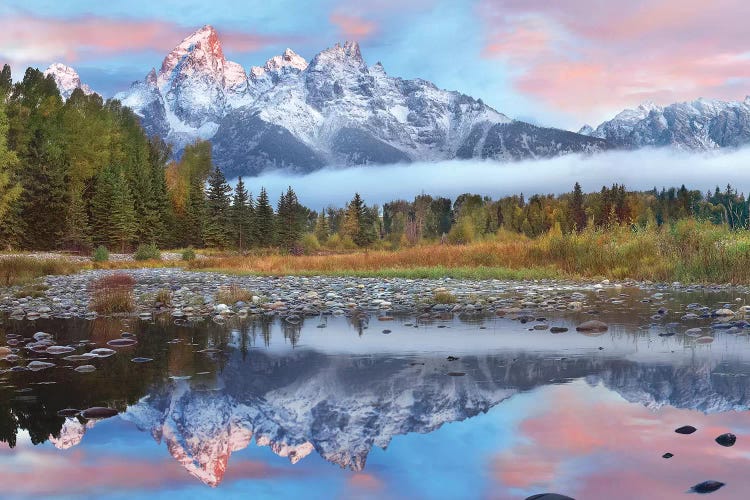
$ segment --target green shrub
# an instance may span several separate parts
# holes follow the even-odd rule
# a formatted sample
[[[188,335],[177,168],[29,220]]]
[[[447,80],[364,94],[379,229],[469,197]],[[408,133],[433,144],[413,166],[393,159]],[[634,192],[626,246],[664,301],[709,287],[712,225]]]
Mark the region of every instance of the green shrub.
[[[448,241],[452,244],[468,244],[473,242],[475,238],[475,230],[474,226],[469,218],[463,218],[451,229],[448,235]]]
[[[158,248],[155,244],[140,244],[137,249],[133,256],[135,260],[139,261],[148,260],[161,260],[161,254]]]
[[[183,261],[192,261],[196,259],[196,254],[193,248],[192,247],[188,247],[188,248],[182,251],[182,253],[181,257]]]
[[[109,260],[109,252],[106,247],[102,246],[98,246],[94,251],[91,259],[95,262],[105,262]]]
[[[321,247],[317,237],[312,233],[306,233],[303,237],[300,243],[304,254],[310,255],[315,253],[319,251]]]

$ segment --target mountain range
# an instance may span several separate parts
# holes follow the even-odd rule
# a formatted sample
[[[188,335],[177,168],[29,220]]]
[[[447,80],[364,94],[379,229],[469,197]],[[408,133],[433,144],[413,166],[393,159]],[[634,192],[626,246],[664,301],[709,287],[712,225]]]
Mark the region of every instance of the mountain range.
[[[453,91],[441,90],[427,80],[410,80],[389,76],[380,62],[368,67],[356,42],[340,43],[317,54],[309,62],[290,49],[247,71],[239,64],[226,59],[218,33],[210,26],[205,26],[184,39],[164,59],[159,69],[153,68],[146,76],[115,96],[139,115],[147,134],[160,136],[172,145],[177,156],[186,145],[200,139],[212,141],[214,161],[228,176],[257,174],[265,170],[282,168],[301,174],[329,165],[340,166],[477,158],[507,160],[543,158],[572,153],[594,153],[612,149],[670,146],[691,151],[741,146],[750,142],[750,97],[739,103],[705,99],[661,107],[650,102],[623,112],[594,128],[587,125],[577,132],[538,126],[509,118],[478,99]],[[76,88],[91,92],[72,68],[55,63],[45,73],[53,75],[64,99]]]

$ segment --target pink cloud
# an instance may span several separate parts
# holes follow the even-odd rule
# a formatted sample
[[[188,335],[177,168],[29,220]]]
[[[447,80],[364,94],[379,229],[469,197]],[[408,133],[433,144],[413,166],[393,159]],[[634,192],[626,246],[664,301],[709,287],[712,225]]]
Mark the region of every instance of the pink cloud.
[[[339,13],[334,13],[329,18],[330,22],[338,27],[341,35],[347,39],[354,40],[361,40],[366,38],[375,32],[377,28],[377,23],[367,20],[361,17]]]
[[[0,57],[11,61],[36,62],[48,62],[62,60],[68,62],[74,62],[83,56],[104,56],[133,51],[152,50],[163,53],[172,48],[192,32],[194,29],[163,21],[116,20],[91,16],[68,19],[45,18],[25,15],[3,19],[3,28],[0,32]],[[278,41],[275,37],[252,33],[225,31],[219,30],[219,34],[226,49],[241,52],[251,52]]]
[[[750,32],[747,28],[750,4],[742,0],[716,0],[709,8],[699,0],[634,0],[625,3],[584,0],[573,2],[551,2],[543,0],[482,0],[479,7],[486,40],[483,56],[506,60],[516,72],[514,81],[521,92],[541,99],[560,110],[591,115],[636,104],[648,99],[663,103],[702,97],[736,99],[744,97],[737,84],[750,77]]]
[[[608,499],[653,498],[670,498],[681,494],[694,484],[710,478],[728,483],[723,492],[735,496],[747,486],[745,470],[750,463],[750,444],[744,431],[746,416],[742,411],[711,415],[695,411],[665,407],[655,412],[639,404],[596,398],[597,394],[586,393],[568,388],[552,388],[543,406],[535,410],[534,416],[522,422],[519,430],[524,439],[515,446],[496,455],[490,464],[490,473],[502,493],[521,489],[528,492],[557,491],[578,498],[601,498],[605,492]],[[725,449],[714,442],[716,436],[729,430],[738,434],[737,445]],[[674,429],[687,423],[698,427],[696,434],[684,436],[674,433]],[[664,452],[673,452],[674,457],[668,460],[661,457]]]

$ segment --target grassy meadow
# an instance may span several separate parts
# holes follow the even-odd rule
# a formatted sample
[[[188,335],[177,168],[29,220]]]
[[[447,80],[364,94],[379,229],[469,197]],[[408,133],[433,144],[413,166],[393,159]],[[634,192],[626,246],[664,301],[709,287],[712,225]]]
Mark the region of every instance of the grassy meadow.
[[[566,234],[553,230],[540,237],[532,238],[501,230],[489,237],[467,244],[424,243],[392,250],[328,250],[324,253],[294,256],[269,250],[261,250],[244,255],[213,250],[199,250],[197,260],[164,260],[90,262],[73,262],[62,257],[57,259],[38,259],[28,256],[0,256],[0,286],[23,285],[47,274],[64,274],[92,268],[119,269],[168,266],[242,274],[267,275],[319,275],[369,277],[500,279],[542,279],[546,278],[636,280],[750,284],[750,232],[687,219],[671,225],[648,227],[615,226],[607,229],[592,229]]]

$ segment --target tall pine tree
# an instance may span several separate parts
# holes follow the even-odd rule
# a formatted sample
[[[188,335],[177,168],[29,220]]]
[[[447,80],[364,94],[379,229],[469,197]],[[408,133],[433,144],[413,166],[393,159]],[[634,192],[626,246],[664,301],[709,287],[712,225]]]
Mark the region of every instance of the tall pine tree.
[[[262,187],[256,203],[253,227],[254,233],[254,240],[259,247],[268,247],[274,244],[275,238],[275,226],[273,209],[270,204],[267,192],[265,188]]]
[[[214,168],[208,179],[208,188],[206,198],[206,215],[204,233],[204,241],[207,246],[214,247],[224,248],[228,246],[230,239],[230,196],[231,188],[227,182],[223,174],[219,168]]]
[[[242,177],[239,177],[234,193],[231,210],[231,230],[234,245],[241,251],[251,246],[253,237],[253,202],[245,187]]]

